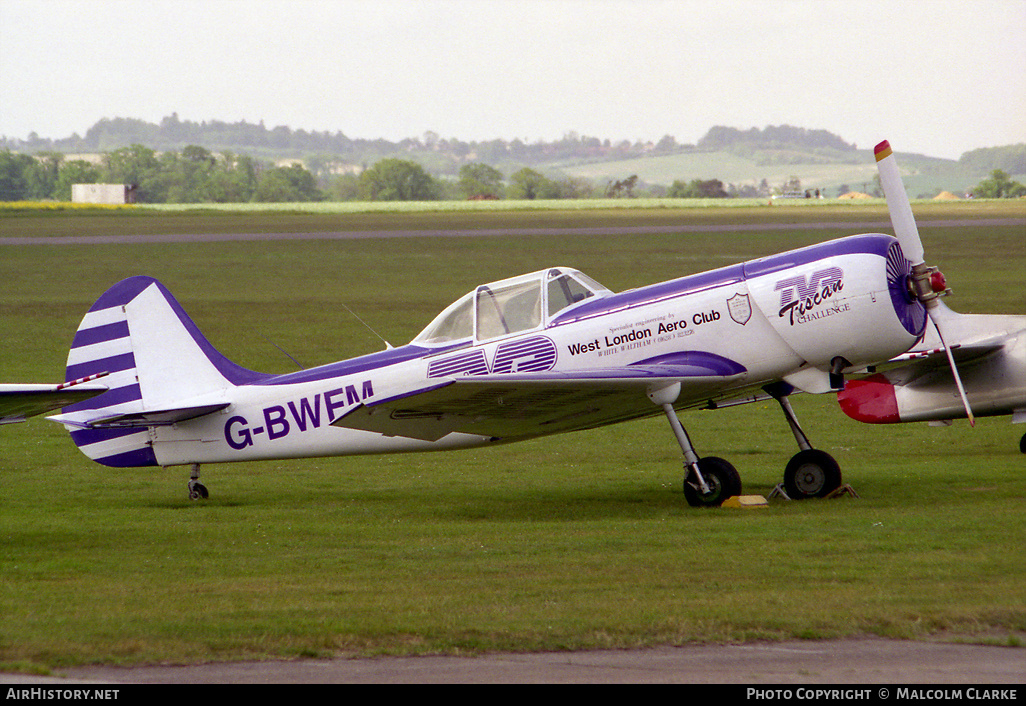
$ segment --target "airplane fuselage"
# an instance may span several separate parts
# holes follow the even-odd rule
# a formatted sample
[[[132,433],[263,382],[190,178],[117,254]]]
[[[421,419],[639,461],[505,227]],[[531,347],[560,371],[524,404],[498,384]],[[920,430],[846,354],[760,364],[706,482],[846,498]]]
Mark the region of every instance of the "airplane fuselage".
[[[331,425],[353,408],[405,394],[412,379],[426,385],[462,376],[533,372],[553,373],[665,363],[695,367],[696,374],[712,380],[698,395],[681,394],[677,407],[692,407],[780,381],[811,393],[829,391],[829,371],[840,359],[846,369],[885,360],[911,348],[922,329],[922,317],[911,302],[901,299],[901,254],[891,236],[871,235],[853,237],[595,299],[547,318],[531,329],[481,342],[472,339],[435,346],[409,345],[300,372],[261,378],[224,389],[226,409],[170,425],[139,428],[112,441],[97,461],[142,442],[152,450],[152,463],[163,465],[448,449],[493,444],[503,438],[454,432],[434,441],[389,435]],[[646,413],[660,413],[654,404]]]

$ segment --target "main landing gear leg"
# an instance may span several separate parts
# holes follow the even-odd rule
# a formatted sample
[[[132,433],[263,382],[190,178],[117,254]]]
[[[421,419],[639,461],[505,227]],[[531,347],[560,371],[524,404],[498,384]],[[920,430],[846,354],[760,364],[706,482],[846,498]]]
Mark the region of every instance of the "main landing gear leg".
[[[834,458],[825,452],[813,448],[807,436],[802,429],[786,395],[779,395],[771,393],[781,407],[800,449],[799,453],[792,457],[785,468],[783,484],[788,497],[795,500],[816,497],[825,497],[842,485],[841,471],[838,464]]]
[[[741,494],[741,481],[735,468],[725,460],[715,457],[698,458],[693,446],[672,405],[680,393],[680,383],[675,383],[665,387],[649,390],[648,395],[651,401],[663,409],[683,453],[685,474],[683,485],[683,491],[690,506],[719,506],[726,498]]]
[[[199,482],[200,470],[200,464],[196,463],[191,464],[191,476],[188,484],[189,494],[189,498],[192,500],[208,498],[208,491],[206,487]]]
[[[725,460],[715,457],[698,458],[693,446],[677,415],[672,403],[679,394],[680,388],[679,383],[660,390],[650,391],[649,398],[663,409],[683,453],[685,474],[683,489],[686,498],[690,506],[719,506],[726,498],[741,494],[741,481],[735,468]]]

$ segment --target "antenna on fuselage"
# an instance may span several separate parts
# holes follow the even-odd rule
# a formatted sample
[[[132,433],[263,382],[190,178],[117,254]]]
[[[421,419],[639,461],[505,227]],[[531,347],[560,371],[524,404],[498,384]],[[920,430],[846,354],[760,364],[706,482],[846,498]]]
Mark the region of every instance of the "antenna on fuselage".
[[[305,369],[303,365],[298,362],[299,361],[286,351],[280,346],[266,336],[258,332],[261,337],[269,343],[276,348],[296,364],[299,369],[301,370]]]
[[[359,322],[384,343],[387,349],[391,349],[394,347],[379,334],[368,324],[343,302],[339,302],[346,310],[356,318]]]

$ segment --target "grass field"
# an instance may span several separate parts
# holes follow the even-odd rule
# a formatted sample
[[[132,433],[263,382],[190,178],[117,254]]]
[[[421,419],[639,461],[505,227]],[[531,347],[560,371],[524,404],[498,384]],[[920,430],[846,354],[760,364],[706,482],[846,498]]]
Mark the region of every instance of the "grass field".
[[[817,446],[833,454],[861,497],[796,503],[774,501],[763,511],[688,508],[680,489],[680,451],[661,418],[479,451],[208,466],[203,477],[213,496],[203,504],[186,500],[187,468],[111,470],[92,464],[75,449],[61,428],[42,420],[0,428],[0,667],[36,671],[83,663],[189,662],[248,658],[559,649],[860,635],[1020,644],[1026,632],[1026,479],[1018,442],[1023,430],[1000,418],[942,428],[913,425],[869,428],[844,417],[831,397],[798,396],[793,405]],[[105,245],[0,245],[0,381],[37,382],[61,380],[68,345],[84,311],[111,283],[143,273],[161,278],[221,352],[246,367],[273,373],[295,369],[278,345],[307,367],[381,348],[381,343],[345,310],[343,303],[395,345],[407,341],[441,309],[477,283],[556,264],[578,267],[616,291],[848,234],[850,229],[789,230],[608,236],[557,235]],[[381,213],[57,212],[0,212],[0,237],[109,233],[306,232],[322,230],[530,228],[887,219],[884,207],[877,205],[812,208],[563,210]],[[942,266],[956,295],[948,303],[962,313],[1026,313],[1026,203],[915,204],[919,219],[1019,218],[1020,226],[921,227],[930,262]],[[682,415],[701,454],[727,457],[739,468],[747,493],[769,494],[796,448],[777,406],[757,405]]]

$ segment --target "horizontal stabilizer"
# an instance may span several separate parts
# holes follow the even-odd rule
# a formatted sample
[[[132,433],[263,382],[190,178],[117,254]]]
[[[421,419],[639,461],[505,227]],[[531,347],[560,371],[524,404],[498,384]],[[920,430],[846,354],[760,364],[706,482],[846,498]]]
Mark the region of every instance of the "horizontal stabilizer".
[[[196,418],[222,410],[229,406],[228,402],[221,403],[154,410],[149,410],[102,416],[88,416],[82,412],[51,416],[47,419],[73,427],[98,429],[105,428],[166,426]]]
[[[19,422],[25,421],[29,417],[38,415],[92,398],[107,391],[109,387],[96,383],[87,383],[70,386],[66,384],[0,384],[0,424]]]

